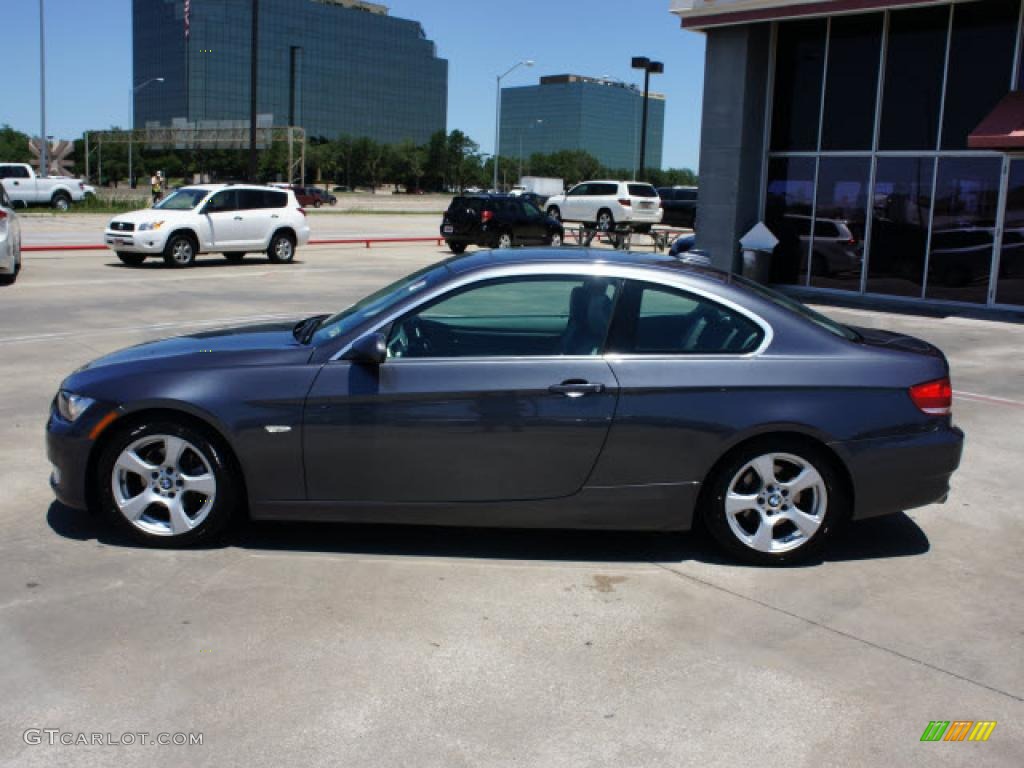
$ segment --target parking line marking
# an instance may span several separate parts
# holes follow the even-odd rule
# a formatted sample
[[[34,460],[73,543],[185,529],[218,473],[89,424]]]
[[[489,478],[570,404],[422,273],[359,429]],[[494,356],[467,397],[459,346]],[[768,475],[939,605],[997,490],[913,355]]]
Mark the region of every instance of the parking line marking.
[[[975,393],[956,390],[953,396],[977,402],[1024,408],[1024,401]]]

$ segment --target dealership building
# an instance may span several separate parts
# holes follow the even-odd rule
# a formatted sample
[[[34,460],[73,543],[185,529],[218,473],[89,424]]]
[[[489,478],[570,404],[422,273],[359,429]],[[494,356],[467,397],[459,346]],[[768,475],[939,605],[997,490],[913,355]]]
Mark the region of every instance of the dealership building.
[[[388,144],[408,140],[425,144],[433,133],[447,129],[448,62],[442,59],[418,22],[391,16],[385,6],[358,0],[260,0],[258,22],[258,113],[275,126],[295,125],[304,128],[308,137],[369,137]],[[140,87],[134,92],[135,127],[185,125],[212,127],[234,125],[249,118],[252,0],[133,0],[133,81]]]
[[[720,267],[735,268],[739,262],[738,241],[757,221],[764,221],[779,241],[771,256],[770,282],[820,291],[901,298],[908,301],[1020,308],[1024,305],[1024,101],[1021,54],[1022,0],[972,0],[952,3],[870,0],[672,0],[683,27],[706,35],[706,50],[697,241]]]
[[[542,77],[537,85],[501,88],[501,138],[500,155],[504,158],[521,158],[525,169],[532,154],[548,154],[563,150],[585,150],[607,168],[627,171],[635,176],[638,170],[644,92],[635,86],[613,79],[564,74]],[[661,168],[664,130],[665,96],[651,91],[648,95],[648,118],[645,167]]]

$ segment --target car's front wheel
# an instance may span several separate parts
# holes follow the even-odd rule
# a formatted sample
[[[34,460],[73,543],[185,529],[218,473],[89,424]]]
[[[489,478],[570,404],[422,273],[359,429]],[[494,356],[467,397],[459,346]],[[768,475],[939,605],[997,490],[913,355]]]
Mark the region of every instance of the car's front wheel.
[[[229,520],[237,499],[236,485],[223,450],[199,429],[169,421],[161,420],[140,424],[119,433],[106,446],[97,465],[97,495],[103,510],[119,528],[137,540],[152,546],[185,546],[209,538],[223,529]]]
[[[806,559],[820,552],[835,525],[843,516],[849,502],[842,480],[829,457],[822,451],[797,440],[768,438],[748,444],[721,466],[708,481],[709,496],[705,501],[704,518],[710,532],[726,551],[741,560],[764,565],[782,565]]]
[[[168,239],[163,255],[165,263],[169,266],[179,268],[192,266],[195,260],[196,246],[194,242],[189,236],[182,234],[175,234]]]
[[[276,263],[289,263],[293,261],[295,253],[295,244],[293,239],[286,233],[279,232],[275,234],[271,240],[268,250],[268,256],[271,262]]]
[[[144,254],[131,253],[125,252],[117,252],[117,256],[120,261],[127,266],[137,267],[143,264],[146,258]]]
[[[552,218],[559,221],[561,220],[560,209],[556,206],[551,206],[547,208],[547,214]]]
[[[602,209],[597,216],[595,224],[597,230],[606,232],[615,229],[615,221],[611,212],[606,209]]]

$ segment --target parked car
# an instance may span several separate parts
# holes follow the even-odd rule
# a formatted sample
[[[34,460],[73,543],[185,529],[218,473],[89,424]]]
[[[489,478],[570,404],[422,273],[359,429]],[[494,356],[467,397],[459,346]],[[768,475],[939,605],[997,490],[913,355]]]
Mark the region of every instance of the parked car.
[[[547,202],[547,211],[550,215],[563,221],[580,222],[605,231],[614,230],[617,224],[628,224],[637,232],[649,231],[652,225],[661,222],[662,210],[657,192],[652,185],[640,182],[612,181],[589,181],[576,185],[564,194],[551,196]]]
[[[425,267],[332,316],[208,332],[143,344],[94,360],[64,379],[54,399],[46,429],[55,496],[71,509],[94,508],[145,545],[182,546],[210,539],[241,511],[262,519],[566,528],[686,530],[700,518],[724,548],[740,559],[773,565],[813,556],[842,521],[889,514],[943,500],[961,457],[963,433],[952,424],[949,367],[941,351],[918,339],[874,329],[850,329],[744,277],[683,263],[667,255],[574,249],[523,249],[474,253]]]
[[[525,196],[478,194],[455,196],[443,217],[440,231],[451,251],[457,254],[461,253],[470,245],[485,247],[507,248],[519,245],[542,245],[561,246],[564,236],[564,229],[560,222],[544,213]]]
[[[667,225],[693,229],[695,224],[698,188],[689,186],[678,186],[676,187],[661,187],[657,190],[660,198],[663,211],[662,223]]]
[[[677,256],[691,251],[694,247],[696,242],[696,238],[694,234],[685,234],[676,238],[672,243],[669,251],[670,255]]]
[[[9,285],[15,283],[22,266],[20,225],[12,202],[9,198],[4,187],[0,186],[0,285]]]
[[[86,192],[86,184],[80,180],[62,177],[39,177],[30,165],[23,163],[0,163],[0,183],[6,190],[10,201],[26,206],[31,205],[48,205],[60,211],[68,210],[72,202],[78,202],[84,199]]]
[[[860,272],[863,255],[863,241],[854,233],[852,224],[846,220],[840,219],[817,217],[815,221],[811,259],[811,271],[813,275],[825,277]],[[798,214],[786,214],[785,218],[792,223],[804,244],[811,242],[811,216]]]
[[[105,243],[125,265],[138,266],[148,257],[162,257],[169,267],[193,266],[197,253],[222,252],[229,261],[238,262],[249,252],[265,252],[273,263],[293,262],[296,247],[308,243],[310,229],[303,211],[291,190],[251,185],[212,184],[183,187],[162,200],[152,208],[118,215],[109,222],[105,235]]]
[[[334,205],[338,202],[336,197],[315,186],[307,187],[295,186],[291,188],[301,206],[319,208],[323,205]]]

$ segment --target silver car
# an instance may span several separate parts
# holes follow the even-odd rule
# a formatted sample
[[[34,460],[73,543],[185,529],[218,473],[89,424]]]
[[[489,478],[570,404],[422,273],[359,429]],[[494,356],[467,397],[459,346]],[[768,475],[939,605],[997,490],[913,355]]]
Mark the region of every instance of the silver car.
[[[2,186],[0,186],[0,285],[9,285],[14,283],[21,268],[21,234],[19,221],[13,209],[13,205]]]

